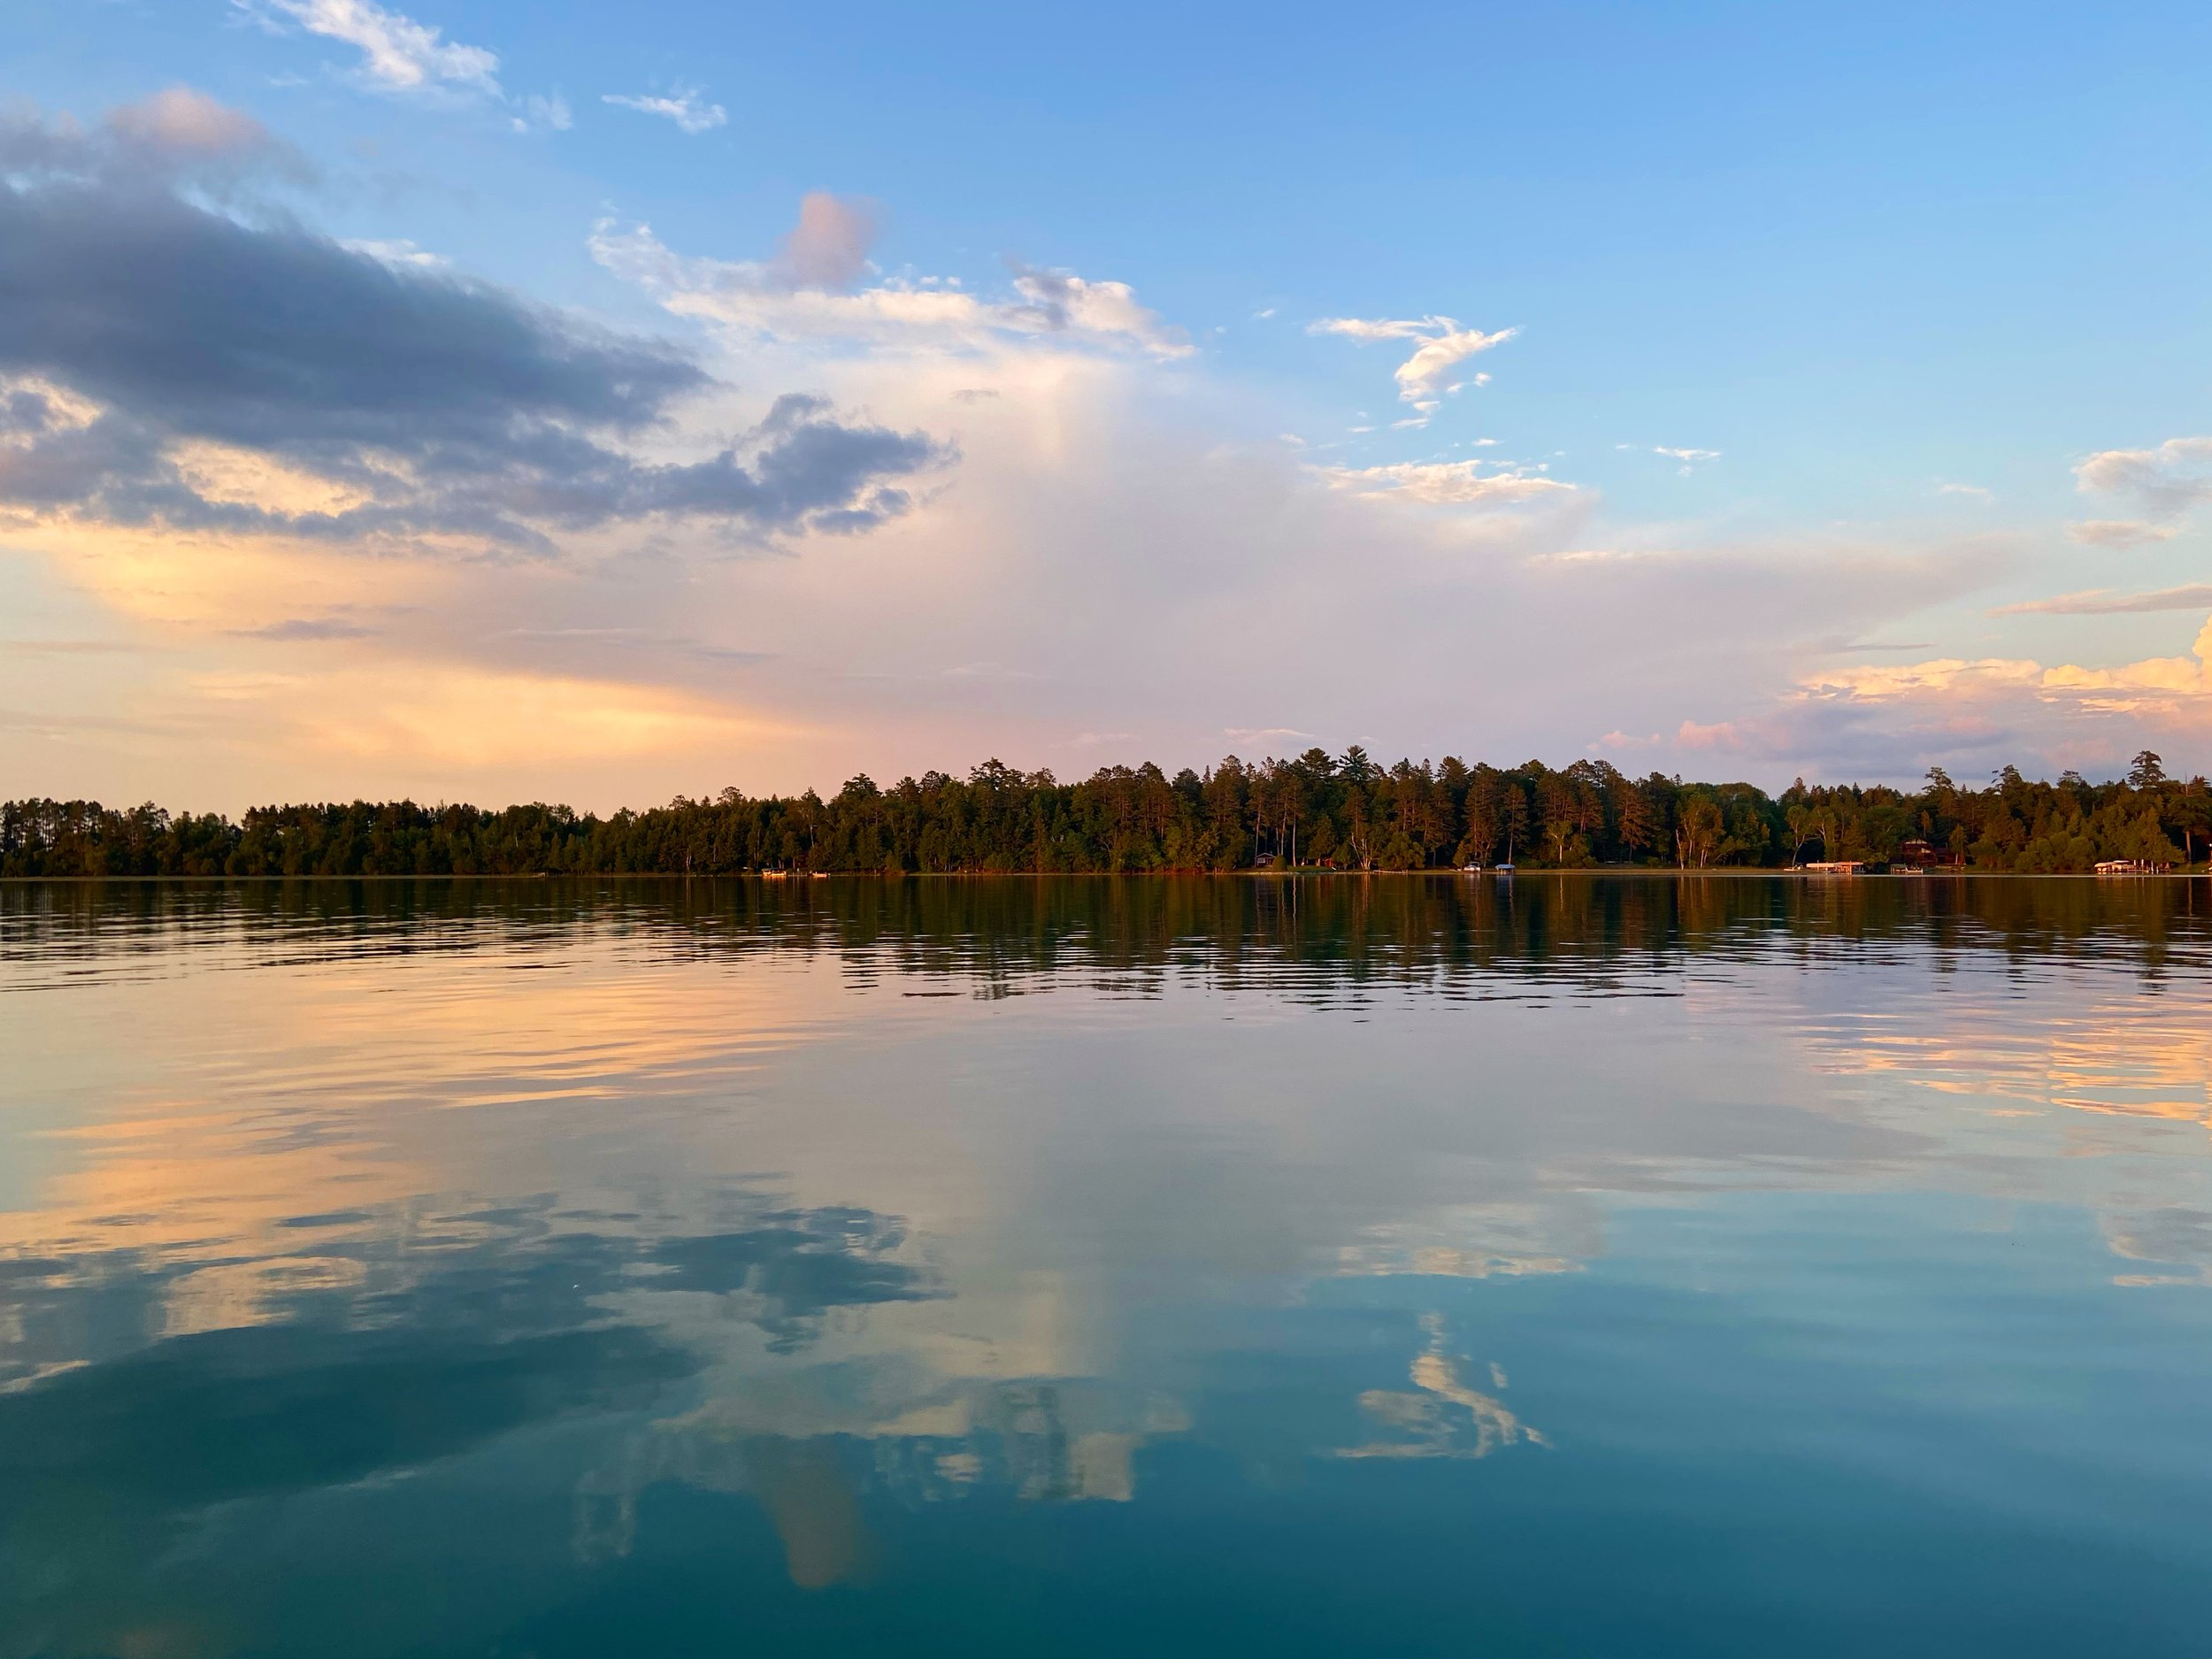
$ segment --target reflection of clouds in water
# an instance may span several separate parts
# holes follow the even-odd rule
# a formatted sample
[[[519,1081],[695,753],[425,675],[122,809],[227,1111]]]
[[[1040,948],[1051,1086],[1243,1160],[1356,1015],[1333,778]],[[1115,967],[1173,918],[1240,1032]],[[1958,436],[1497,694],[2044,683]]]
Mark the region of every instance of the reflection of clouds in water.
[[[1419,1393],[1369,1389],[1359,1397],[1361,1409],[1386,1437],[1337,1452],[1345,1458],[1481,1458],[1517,1443],[1548,1446],[1544,1434],[1521,1421],[1502,1401],[1466,1386],[1447,1350],[1448,1336],[1440,1315],[1431,1312],[1421,1317],[1427,1344],[1411,1365],[1410,1379]],[[1494,1388],[1505,1388],[1503,1371],[1493,1362],[1489,1368]]]
[[[2106,1240],[2116,1255],[2126,1259],[2159,1266],[2185,1268],[2181,1272],[2141,1271],[2115,1274],[2114,1283],[2126,1286],[2212,1285],[2212,1215],[2199,1210],[2176,1207],[2102,1217]]]
[[[1603,1252],[1601,1219],[1585,1194],[1544,1194],[1540,1201],[1449,1206],[1369,1229],[1363,1237],[1339,1251],[1337,1272],[1346,1276],[1419,1276],[1480,1279],[1581,1271],[1583,1260]]]
[[[1367,907],[1323,901],[1367,932],[1316,941],[1274,910],[1233,942],[1176,933],[1189,892],[1245,896],[1255,884],[1114,888],[1146,914],[1133,923],[1069,911],[1046,946],[1018,932],[941,938],[827,893],[799,949],[712,911],[672,919],[658,897],[555,925],[464,920],[466,949],[393,951],[411,924],[309,948],[275,930],[139,947],[129,974],[0,1001],[25,1063],[5,1086],[12,1100],[64,1080],[77,1110],[43,1145],[64,1155],[0,1225],[0,1489],[51,1555],[54,1516],[96,1485],[118,1517],[112,1551],[83,1581],[120,1586],[229,1503],[412,1478],[580,1423],[557,1483],[572,1562],[630,1562],[655,1486],[733,1495],[775,1532],[792,1585],[864,1582],[885,1546],[867,1518],[882,1506],[1133,1502],[1144,1495],[1148,1448],[1187,1436],[1269,1466],[1275,1425],[1217,1414],[1225,1309],[1306,1317],[1325,1279],[1540,1277],[1602,1265],[1609,1211],[1752,1185],[1786,1191],[1909,1184],[2086,1204],[2142,1284],[2212,1279],[2200,1160],[2174,1153],[2212,1101],[2212,1038],[2178,996],[2127,995],[2121,974],[2046,951],[2018,974],[1993,950],[1940,979],[1912,935],[1820,939],[1799,963],[1754,927],[1762,884],[1632,885],[1614,933],[1601,887],[1549,882],[1456,910],[1405,883]],[[1399,1386],[1329,1371],[1331,1417],[1281,1427],[1286,1457],[1474,1459],[1544,1440],[1506,1404],[1503,1369],[1455,1354],[1433,1316]],[[1549,1009],[1479,1009],[1452,997],[1535,964]],[[1029,885],[921,887],[954,920],[1017,905]],[[914,976],[1055,991],[1053,997],[903,1002]],[[1704,952],[1636,954],[1668,918],[1701,930]],[[292,1436],[316,1455],[222,1458],[208,1448]],[[142,1423],[197,1439],[196,1461],[133,1436]],[[1342,1018],[1348,986],[1387,984],[1359,1026]],[[1443,935],[1425,957],[1421,928],[1440,917],[1494,929]]]
[[[2212,1029],[2200,1000],[2177,994],[2117,1000],[2096,979],[2053,974],[2032,979],[1970,979],[1942,999],[1902,999],[1886,1010],[1824,1008],[1809,1013],[1802,1031],[1817,1068],[1831,1075],[1881,1086],[1893,1108],[1899,1102],[1951,1153],[1942,1168],[1951,1179],[1979,1161],[1984,1191],[2081,1203],[2093,1210],[2111,1250],[2122,1259],[2185,1270],[2115,1273],[2120,1286],[2212,1284],[2212,1222],[2186,1201],[2201,1194],[2208,1142],[2199,1133],[2183,1144],[2173,1138],[2186,1126],[2212,1127]],[[1987,1125],[1978,1131],[1957,1103],[1985,1102],[1973,1114]]]
[[[1191,1421],[1178,1402],[1162,1396],[1138,1398],[1109,1384],[1079,1381],[950,1385],[934,1400],[872,1422],[862,1410],[841,1432],[777,1435],[756,1427],[759,1406],[733,1378],[707,1378],[708,1402],[692,1413],[656,1421],[624,1435],[607,1457],[580,1478],[573,1495],[575,1553],[587,1564],[627,1557],[635,1545],[641,1500],[652,1486],[671,1483],[709,1492],[753,1494],[765,1508],[785,1548],[788,1577],[800,1588],[814,1589],[864,1577],[872,1555],[859,1501],[879,1494],[910,1506],[963,1502],[995,1492],[1025,1503],[1129,1502],[1136,1497],[1135,1453],[1150,1440],[1188,1432]],[[835,1396],[853,1381],[818,1369],[795,1379]]]
[[[2143,1001],[2084,1002],[2055,995],[2030,1019],[2004,1019],[1986,1006],[1918,1007],[1877,1014],[1829,1013],[1807,1028],[1824,1070],[1844,1074],[1892,1074],[1932,1091],[2099,1114],[2212,1124],[2212,1028],[2200,1006],[2179,1009]],[[1941,1028],[1931,1029],[1923,1010],[1943,1015]]]
[[[486,1340],[622,1322],[677,1343],[703,1300],[711,1320],[754,1331],[768,1353],[791,1354],[817,1340],[839,1310],[943,1294],[895,1222],[850,1210],[794,1210],[741,1191],[692,1196],[681,1208],[657,1214],[641,1207],[595,1215],[544,1197],[501,1209],[442,1210],[426,1200],[352,1219],[315,1255],[231,1259],[204,1266],[188,1254],[120,1248],[46,1256],[11,1256],[0,1271],[0,1308],[12,1335],[0,1383],[73,1363],[115,1362],[188,1339],[240,1337],[250,1329],[305,1326],[345,1335],[463,1326]],[[680,1231],[719,1223],[718,1232]]]

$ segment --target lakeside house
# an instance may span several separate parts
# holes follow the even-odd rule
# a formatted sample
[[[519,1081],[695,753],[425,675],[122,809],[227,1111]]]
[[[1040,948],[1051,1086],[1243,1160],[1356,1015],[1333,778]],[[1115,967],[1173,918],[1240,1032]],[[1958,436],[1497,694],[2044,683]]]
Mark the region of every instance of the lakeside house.
[[[2172,868],[2171,864],[2139,859],[2114,859],[2099,862],[2094,866],[2094,872],[2099,875],[2145,875],[2170,873]]]

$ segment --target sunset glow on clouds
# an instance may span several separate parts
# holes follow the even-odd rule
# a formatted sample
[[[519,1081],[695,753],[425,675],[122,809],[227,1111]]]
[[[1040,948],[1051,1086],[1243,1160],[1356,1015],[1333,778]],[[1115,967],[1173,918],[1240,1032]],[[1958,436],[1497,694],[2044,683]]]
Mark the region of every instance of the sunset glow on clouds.
[[[1266,731],[1390,754],[1608,756],[1629,769],[1705,769],[1722,753],[1755,780],[2116,764],[2148,742],[2181,771],[2212,764],[2206,550],[2212,515],[2212,409],[2095,412],[2003,450],[1822,464],[1859,505],[1840,514],[1772,440],[1820,446],[1813,405],[1745,416],[1684,391],[1668,413],[1638,353],[1595,300],[1578,312],[1523,284],[1330,267],[1217,304],[1170,242],[1028,227],[908,237],[912,216],[956,224],[888,159],[872,173],[848,144],[838,188],[768,189],[741,227],[692,210],[671,146],[729,180],[769,92],[706,60],[685,76],[524,58],[482,12],[466,28],[385,7],[285,1],[168,20],[184,68],[198,28],[268,68],[216,94],[153,62],[131,98],[19,101],[0,121],[0,741],[16,790],[227,807],[282,795],[542,795],[600,807],[718,787],[790,788],[1002,759],[1073,774],[1113,759],[1201,764]],[[486,238],[511,189],[457,218],[421,180],[363,160],[446,133],[457,166],[534,181],[513,224],[541,251],[518,265]],[[1575,355],[1582,334],[1611,338],[1601,374]]]

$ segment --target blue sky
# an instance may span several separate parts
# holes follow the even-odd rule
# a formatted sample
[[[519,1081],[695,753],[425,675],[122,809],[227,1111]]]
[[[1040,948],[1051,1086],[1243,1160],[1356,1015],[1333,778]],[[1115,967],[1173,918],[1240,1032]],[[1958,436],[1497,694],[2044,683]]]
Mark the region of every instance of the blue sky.
[[[2212,702],[2189,678],[2207,559],[2212,238],[2212,14],[2200,8],[1404,7],[1376,19],[1340,8],[741,7],[201,0],[59,5],[28,0],[0,24],[9,93],[82,127],[180,86],[251,120],[314,169],[211,210],[430,257],[422,280],[475,282],[690,352],[752,417],[788,389],[936,445],[930,485],[866,538],[790,523],[735,557],[725,526],[641,518],[634,539],[549,537],[526,570],[440,572],[394,598],[388,566],[454,557],[418,541],[311,571],[257,543],[322,611],[382,618],[345,639],[258,638],[302,618],[165,619],[19,534],[5,580],[28,640],[109,643],[56,673],[57,648],[0,662],[20,718],[10,760],[62,786],[128,791],[177,775],[196,729],[142,718],[179,674],[311,682],[434,668],[465,697],[490,673],[604,684],[665,714],[642,749],[611,739],[506,764],[500,747],[410,761],[437,711],[315,778],[326,788],[540,787],[588,796],[732,770],[778,786],[983,757],[1079,771],[1124,749],[1199,763],[1237,743],[1610,756],[1629,770],[1910,776],[1929,763],[2112,766],[2147,738],[2201,768]],[[657,257],[735,267],[770,260],[812,192],[843,203],[869,261],[825,282],[843,298],[955,279],[979,297],[1009,293],[1010,263],[1124,286],[1158,326],[920,338],[688,298],[603,241],[648,225]],[[420,611],[545,616],[544,639],[588,640],[557,595],[582,588],[634,633],[722,653],[712,673],[641,648],[579,671],[404,621]],[[1193,672],[1190,646],[1268,572],[1265,660]],[[1383,625],[1347,632],[1331,578],[1419,595],[1417,684]],[[275,718],[261,739],[227,738],[219,775],[273,787],[319,746]],[[1423,338],[1502,333],[1415,399],[1392,376]],[[897,560],[901,614],[856,613],[819,567]],[[1087,466],[1020,447],[1044,426],[1087,433]],[[1230,538],[1212,469],[1249,452]],[[1334,540],[1271,550],[1269,526],[1325,521]],[[859,641],[906,689],[872,703]],[[1594,581],[1583,596],[1531,587],[1578,560]],[[956,396],[989,392],[1010,418],[987,434]],[[1073,514],[1094,533],[1081,557],[1044,541]],[[1493,494],[1447,487],[1509,475],[1563,487]],[[1117,540],[1101,531],[1122,491],[1146,503]],[[1028,634],[1047,641],[1043,662],[983,647]],[[1126,601],[1086,634],[1091,583]],[[1989,613],[2091,593],[2091,609]],[[926,594],[967,595],[936,625]],[[1218,577],[1199,603],[1176,571]],[[1345,318],[1396,332],[1315,332]],[[946,662],[904,649],[937,632]]]

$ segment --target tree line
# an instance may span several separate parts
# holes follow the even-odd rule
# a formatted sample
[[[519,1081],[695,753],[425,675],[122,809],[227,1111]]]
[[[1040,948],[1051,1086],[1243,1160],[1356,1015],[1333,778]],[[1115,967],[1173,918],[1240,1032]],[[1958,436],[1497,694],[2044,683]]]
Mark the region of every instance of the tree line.
[[[36,798],[0,803],[0,877],[1222,872],[1265,867],[1409,871],[1507,862],[1525,866],[1777,867],[1816,859],[1919,860],[1988,871],[2068,872],[2118,857],[2181,867],[2212,851],[2212,793],[2204,778],[2170,779],[2157,754],[2142,751],[2124,779],[2095,784],[2070,771],[2055,782],[2028,780],[2009,765],[1977,787],[1932,768],[1919,788],[1794,784],[1775,797],[1747,783],[1694,783],[1656,772],[1634,780],[1601,760],[1499,768],[1455,758],[1380,765],[1356,746],[1337,757],[1319,749],[1251,764],[1232,757],[1202,772],[1112,765],[1073,784],[988,761],[962,779],[934,772],[885,787],[857,775],[834,795],[749,796],[738,790],[603,817],[539,803],[498,809],[396,802],[254,807],[238,818]]]

